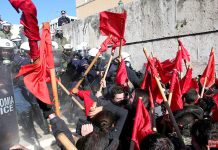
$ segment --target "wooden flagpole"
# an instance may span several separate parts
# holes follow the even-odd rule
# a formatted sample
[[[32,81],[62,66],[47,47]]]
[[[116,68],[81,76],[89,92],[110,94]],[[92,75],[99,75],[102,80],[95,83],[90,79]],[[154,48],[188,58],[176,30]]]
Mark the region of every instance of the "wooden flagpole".
[[[59,118],[60,116],[60,106],[58,98],[57,86],[55,72],[55,68],[50,68],[50,72],[51,82],[53,95],[55,103],[55,113]],[[76,150],[75,147],[70,141],[64,133],[59,133],[57,136],[58,140],[62,143],[67,150]],[[50,30],[50,26],[48,22],[46,22],[42,24],[44,25],[42,26],[47,26]]]
[[[204,91],[206,86],[207,81],[207,77],[205,77],[202,90],[201,93],[200,98],[203,98]]]
[[[66,136],[64,133],[60,133],[57,135],[57,139],[63,144],[66,149],[67,150],[77,150],[77,149]]]
[[[50,69],[51,82],[53,95],[55,104],[55,111],[56,115],[60,117],[60,105],[58,97],[57,86],[56,82],[55,69],[53,68]]]
[[[88,68],[86,70],[82,78],[78,81],[76,85],[70,92],[75,94],[78,93],[78,89],[81,84],[83,81],[85,77],[89,72],[93,66],[94,65],[101,54],[101,52],[98,52],[95,57],[92,61]]]
[[[160,79],[159,78],[155,76],[155,79],[159,89],[163,98],[164,102],[166,108],[169,113],[170,118],[175,129],[178,137],[180,141],[180,144],[181,142],[183,148],[185,148],[185,146],[184,142],[182,138],[182,136],[179,129],[175,119],[172,112],[170,108],[166,97],[162,86],[160,82]],[[148,61],[149,59],[149,54],[148,54],[146,49],[144,47],[144,50],[143,50],[147,59]]]
[[[105,81],[106,77],[110,67],[114,54],[114,52],[111,52],[111,55],[108,63],[107,66],[106,70],[102,79],[102,81]],[[99,92],[103,92],[102,91],[103,86],[101,84],[100,87]]]
[[[64,90],[67,95],[71,96],[71,98],[76,105],[83,110],[85,110],[85,108],[72,96],[71,95],[69,91],[67,89],[60,81],[57,81],[58,85]]]

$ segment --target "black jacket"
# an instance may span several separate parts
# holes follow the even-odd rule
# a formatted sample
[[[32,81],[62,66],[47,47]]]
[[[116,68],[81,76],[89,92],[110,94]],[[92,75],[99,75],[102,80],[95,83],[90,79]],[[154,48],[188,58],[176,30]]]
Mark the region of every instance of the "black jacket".
[[[70,23],[70,19],[67,17],[62,16],[62,18],[61,16],[58,20],[58,26],[62,26],[64,22],[65,25],[66,24]]]

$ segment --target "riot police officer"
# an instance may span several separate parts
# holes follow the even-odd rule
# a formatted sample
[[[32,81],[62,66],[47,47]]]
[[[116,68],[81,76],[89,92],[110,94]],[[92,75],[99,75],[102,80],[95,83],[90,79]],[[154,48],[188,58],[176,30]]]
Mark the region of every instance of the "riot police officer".
[[[11,75],[12,77],[11,71],[12,55],[13,57],[14,44],[10,40],[4,39],[0,39],[0,83],[1,87],[0,94],[0,129],[1,127],[0,134],[0,149],[8,149],[12,146],[16,144],[18,144],[19,140],[18,129],[16,114],[15,104],[13,90],[12,80]]]
[[[64,45],[67,44],[67,40],[63,35],[62,27],[58,27],[56,30],[54,41],[58,43],[59,49],[63,50],[64,49]]]
[[[21,43],[22,45],[22,40],[20,36],[18,35],[12,35],[11,37],[11,41],[15,43],[16,44],[16,48],[19,49],[20,49]]]
[[[10,31],[11,29],[11,24],[6,22],[3,22],[2,24],[2,28],[0,32],[0,38],[5,39],[9,39],[10,41],[12,34]]]

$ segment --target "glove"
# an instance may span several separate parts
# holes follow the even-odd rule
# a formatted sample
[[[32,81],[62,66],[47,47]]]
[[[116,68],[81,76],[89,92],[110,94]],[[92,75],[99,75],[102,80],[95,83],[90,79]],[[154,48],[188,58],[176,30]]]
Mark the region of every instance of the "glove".
[[[52,130],[52,132],[57,141],[58,146],[62,148],[63,148],[63,146],[57,139],[58,134],[60,133],[64,133],[70,141],[74,144],[75,144],[74,139],[73,141],[72,133],[69,129],[66,124],[63,120],[56,116],[57,117],[52,118],[50,121],[51,126]]]

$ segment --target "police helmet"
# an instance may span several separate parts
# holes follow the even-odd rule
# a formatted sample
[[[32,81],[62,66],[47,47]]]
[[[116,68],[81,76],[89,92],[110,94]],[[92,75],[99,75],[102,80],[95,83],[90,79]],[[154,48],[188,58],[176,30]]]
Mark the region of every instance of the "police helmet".
[[[11,27],[11,24],[7,22],[3,22],[2,25],[2,29],[4,30],[6,26],[10,31]]]
[[[93,57],[97,56],[95,55],[100,51],[96,48],[93,48],[89,50],[88,55]]]
[[[14,53],[14,43],[11,41],[7,39],[0,39],[0,56],[2,61],[3,59],[3,64],[10,64],[11,62],[12,57]]]
[[[28,51],[30,50],[29,43],[30,42],[23,42],[20,47],[21,50]]]
[[[15,43],[18,48],[21,46],[22,39],[21,38],[19,35],[12,35],[11,37],[11,41]]]
[[[54,41],[52,41],[52,50],[58,50],[58,43]]]
[[[126,52],[121,52],[121,56],[124,60],[124,61],[128,62],[132,61],[130,59],[130,54]]]

